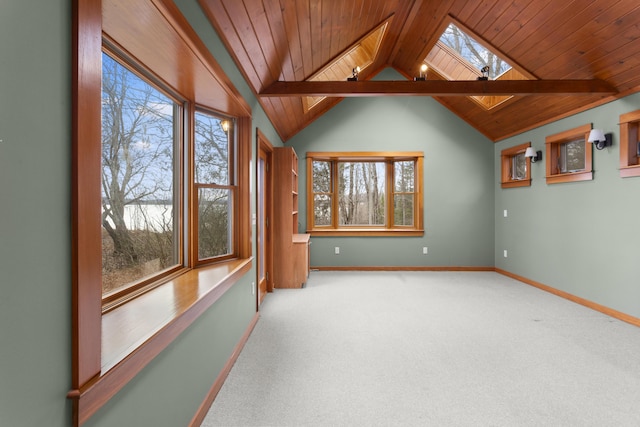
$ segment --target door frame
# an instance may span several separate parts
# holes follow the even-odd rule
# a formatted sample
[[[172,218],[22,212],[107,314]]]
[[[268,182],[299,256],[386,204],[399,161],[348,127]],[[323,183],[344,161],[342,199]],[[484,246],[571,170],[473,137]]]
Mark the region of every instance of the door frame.
[[[273,283],[272,279],[273,263],[273,237],[271,224],[273,216],[273,181],[272,177],[273,171],[273,153],[274,149],[272,144],[260,130],[256,128],[257,151],[256,170],[256,214],[260,213],[259,204],[262,196],[264,196],[265,204],[264,212],[266,217],[262,223],[259,217],[256,222],[256,257],[257,263],[256,274],[257,304],[260,305],[266,293],[273,292]],[[261,284],[260,271],[262,256],[259,241],[260,231],[260,224],[266,224],[265,235],[264,253],[266,280],[265,293],[261,295]],[[265,181],[264,185],[265,195],[261,194],[262,190],[258,184],[259,180],[259,164],[260,158],[265,158]]]

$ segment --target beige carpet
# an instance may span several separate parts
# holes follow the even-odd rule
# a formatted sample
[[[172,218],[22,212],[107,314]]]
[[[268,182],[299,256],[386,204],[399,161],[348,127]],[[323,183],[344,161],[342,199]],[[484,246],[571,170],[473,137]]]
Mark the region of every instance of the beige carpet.
[[[258,323],[202,426],[625,426],[640,426],[640,329],[493,272],[312,272],[306,288],[298,290],[277,290],[265,298]]]

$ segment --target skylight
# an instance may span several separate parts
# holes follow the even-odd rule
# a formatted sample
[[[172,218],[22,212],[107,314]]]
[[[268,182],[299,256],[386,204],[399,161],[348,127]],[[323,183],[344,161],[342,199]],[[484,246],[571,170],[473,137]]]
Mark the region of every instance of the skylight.
[[[378,54],[382,41],[391,18],[388,19],[350,47],[340,55],[306,80],[309,81],[341,81],[345,80],[352,75],[352,71],[357,65],[361,71],[373,63]],[[326,98],[322,96],[317,97],[307,97],[303,98],[303,104],[306,112],[308,112]]]
[[[488,76],[489,80],[525,80],[533,77],[530,75],[526,75],[514,68],[494,50],[491,50],[471,36],[458,25],[450,22],[432,49],[424,60],[435,74],[446,80],[474,80],[482,75],[481,70],[485,67],[489,68]],[[491,110],[504,104],[515,97],[509,96],[485,95],[468,97],[486,110]]]
[[[473,66],[479,70],[485,66],[489,66],[489,78],[493,80],[507,71],[512,68],[507,62],[486,48],[472,37],[460,29],[455,24],[451,23],[444,31],[439,40],[441,42],[452,49]]]

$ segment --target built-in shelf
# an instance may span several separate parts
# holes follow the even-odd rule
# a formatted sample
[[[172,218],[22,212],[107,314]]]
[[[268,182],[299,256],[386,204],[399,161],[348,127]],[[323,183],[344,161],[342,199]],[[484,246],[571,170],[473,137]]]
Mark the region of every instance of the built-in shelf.
[[[298,158],[292,147],[281,147],[274,150],[275,175],[274,181],[274,253],[273,283],[275,288],[300,288],[306,282],[309,272],[309,234],[298,234]]]

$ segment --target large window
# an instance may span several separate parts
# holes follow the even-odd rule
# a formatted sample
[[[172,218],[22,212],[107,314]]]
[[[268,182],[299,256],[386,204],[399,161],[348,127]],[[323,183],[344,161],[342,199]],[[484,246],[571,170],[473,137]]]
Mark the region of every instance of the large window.
[[[105,298],[110,300],[132,288],[143,286],[157,276],[183,265],[180,244],[182,238],[179,227],[181,212],[179,201],[181,153],[182,104],[105,53],[102,58],[102,157],[101,178],[102,200],[102,291]]]
[[[379,235],[391,233],[410,235],[418,235],[423,233],[422,194],[422,153],[317,153],[307,153],[308,210],[307,215],[308,232],[316,235],[329,234],[356,235]]]
[[[160,283],[162,278],[190,265],[183,250],[185,241],[193,245],[194,265],[236,257],[234,208],[237,198],[237,178],[234,163],[235,155],[234,120],[200,108],[193,114],[193,120],[185,120],[184,102],[180,102],[169,92],[107,53],[103,53],[102,82],[102,218],[102,279],[103,303],[110,308],[116,303]],[[193,150],[193,196],[187,197],[187,186],[182,178],[186,155]],[[193,225],[184,229],[183,201],[193,200]],[[192,145],[185,136],[184,126],[194,128]]]
[[[592,145],[586,142],[592,125],[585,125],[580,127],[546,137],[546,180],[548,184],[566,182],[590,180],[593,179],[592,160]]]
[[[236,181],[233,165],[234,142],[233,133],[234,128],[232,120],[201,110],[195,113],[194,184],[196,194],[194,199],[197,204],[196,229],[197,261],[231,256],[234,252],[233,229],[233,203],[237,189],[235,185]]]
[[[235,284],[251,271],[250,167],[251,159],[251,108],[230,83],[209,52],[186,37],[191,30],[172,3],[103,2],[99,0],[74,3],[73,49],[72,198],[72,373],[70,397],[73,401],[73,425],[81,425]],[[139,11],[144,10],[145,26],[154,31],[140,31]]]

